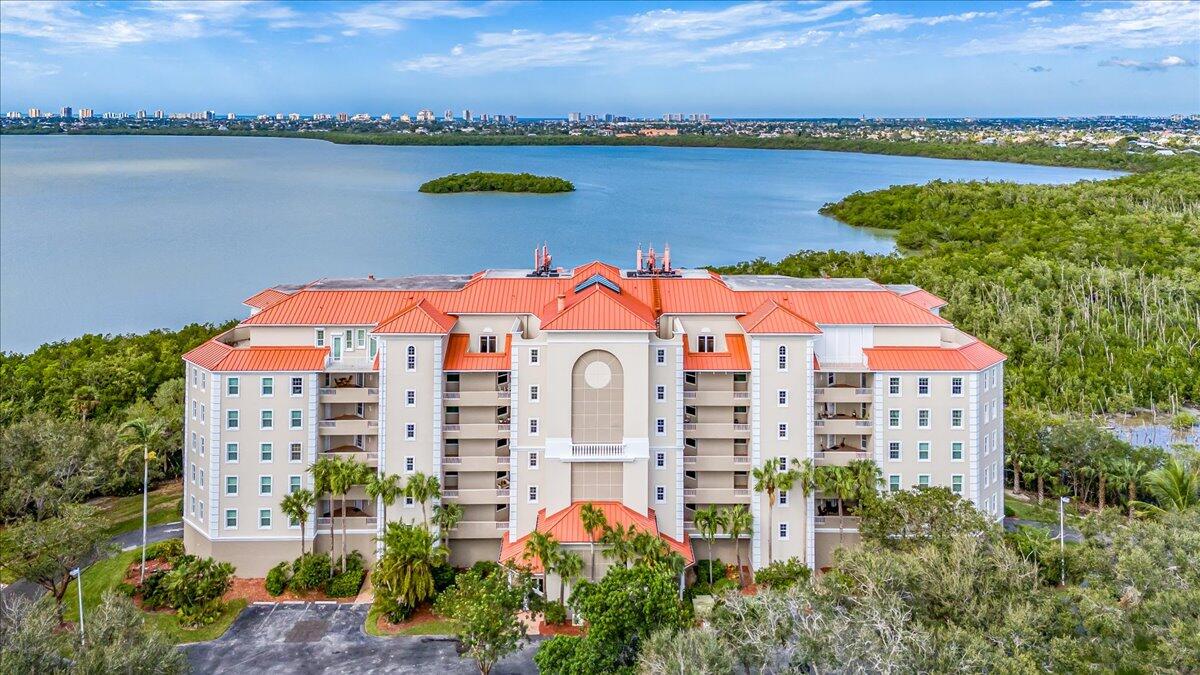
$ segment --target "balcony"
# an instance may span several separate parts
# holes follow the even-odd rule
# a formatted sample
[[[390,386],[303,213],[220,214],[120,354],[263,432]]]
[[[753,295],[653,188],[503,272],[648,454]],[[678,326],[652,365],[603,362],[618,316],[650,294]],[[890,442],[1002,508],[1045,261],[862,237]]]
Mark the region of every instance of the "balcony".
[[[459,522],[451,531],[451,536],[455,538],[476,539],[495,539],[501,537],[508,528],[508,521],[491,521],[487,520],[469,521],[463,521]]]
[[[748,488],[718,487],[707,487],[703,488],[691,487],[684,487],[683,492],[684,498],[693,499],[700,502],[721,504],[738,503],[749,503],[750,492]]]
[[[836,416],[827,418],[814,420],[814,429],[817,434],[846,435],[857,435],[870,434],[875,423],[870,419],[864,419],[847,416]]]
[[[510,432],[510,424],[506,422],[498,422],[494,423],[447,423],[442,426],[446,438],[467,439],[493,439],[507,437]]]
[[[750,425],[746,423],[722,422],[685,422],[683,426],[686,437],[698,439],[733,439],[750,438]]]
[[[479,406],[484,407],[495,407],[508,404],[511,394],[510,390],[502,390],[447,391],[443,393],[443,398],[446,405],[465,407]]]
[[[494,471],[507,469],[510,463],[510,458],[507,454],[503,456],[493,455],[446,455],[442,459],[448,470],[463,471]]]
[[[852,461],[870,459],[872,453],[848,446],[838,448],[816,451],[813,455],[814,461],[817,466],[846,466]]]
[[[626,447],[624,443],[586,443],[580,444],[572,443],[570,460],[593,461],[620,460],[625,459]]]
[[[322,387],[319,400],[322,403],[379,403],[379,389],[375,387]]]
[[[332,448],[330,450],[318,453],[318,458],[348,459],[364,463],[372,467],[378,467],[378,452],[368,452],[356,446],[350,445],[345,445]]]
[[[345,528],[347,531],[362,530],[376,531],[378,518],[374,516],[349,516],[345,518]],[[325,532],[332,526],[336,532],[340,533],[343,527],[343,518],[319,517],[317,520],[317,527],[318,531]]]
[[[684,466],[691,470],[708,471],[727,471],[740,470],[745,471],[750,463],[749,455],[709,455],[705,454],[689,455],[684,454]]]
[[[379,421],[365,419],[355,416],[348,415],[335,419],[318,421],[318,430],[321,435],[377,435],[379,430]]]
[[[687,405],[702,406],[730,406],[746,404],[749,400],[750,396],[748,391],[723,390],[684,390],[683,397]]]
[[[335,360],[331,356],[326,359],[325,371],[329,372],[365,372],[374,370],[374,358],[369,356],[365,352],[361,354],[357,352],[345,353],[339,359]]]
[[[510,490],[506,488],[451,488],[442,490],[442,496],[447,499],[451,499],[461,504],[489,504],[504,503],[508,501]]]
[[[857,516],[842,516],[831,515],[827,516],[814,516],[814,527],[821,528],[831,528],[835,529],[840,527],[844,530],[857,530],[861,522],[861,518]]]
[[[827,402],[834,403],[844,402],[849,403],[870,403],[873,396],[873,389],[865,388],[835,385],[831,387],[814,387],[814,398],[816,402],[823,403]]]

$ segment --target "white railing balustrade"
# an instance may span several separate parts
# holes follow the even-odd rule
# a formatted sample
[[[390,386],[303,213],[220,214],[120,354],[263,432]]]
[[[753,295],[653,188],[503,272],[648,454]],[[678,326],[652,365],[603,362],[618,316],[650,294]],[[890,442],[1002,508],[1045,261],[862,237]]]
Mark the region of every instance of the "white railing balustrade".
[[[571,457],[575,459],[604,458],[620,458],[624,456],[625,452],[625,444],[621,443],[587,443],[585,444],[572,444],[571,449]]]

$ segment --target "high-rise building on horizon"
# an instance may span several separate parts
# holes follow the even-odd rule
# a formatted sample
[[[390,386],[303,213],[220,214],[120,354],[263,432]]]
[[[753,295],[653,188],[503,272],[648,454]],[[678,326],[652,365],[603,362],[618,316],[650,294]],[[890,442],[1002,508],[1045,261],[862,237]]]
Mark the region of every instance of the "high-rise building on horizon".
[[[349,121],[349,113],[339,112],[337,115],[337,122],[344,123]]]
[[[464,122],[470,123],[473,119],[472,115],[472,111],[469,109],[464,109],[462,114],[462,118]]]
[[[154,113],[154,118],[157,119],[163,119],[165,116],[164,110],[160,109],[156,109]]]
[[[416,120],[419,123],[431,123],[435,121],[433,110],[427,109],[422,109],[417,113]]]
[[[60,117],[67,119],[73,118],[74,114],[73,108],[70,106],[63,106],[60,110]]]
[[[454,114],[452,109],[444,109],[443,120],[445,122],[454,122]]]
[[[41,108],[33,107],[28,109],[28,117],[32,119],[41,118],[42,114]]]
[[[84,120],[91,119],[95,117],[94,109],[90,108],[81,108],[79,111],[79,119]]]
[[[147,118],[147,111],[143,109],[139,109],[135,114],[136,119],[143,120]]]
[[[582,114],[578,112],[568,112],[568,122],[574,124],[580,122]]]

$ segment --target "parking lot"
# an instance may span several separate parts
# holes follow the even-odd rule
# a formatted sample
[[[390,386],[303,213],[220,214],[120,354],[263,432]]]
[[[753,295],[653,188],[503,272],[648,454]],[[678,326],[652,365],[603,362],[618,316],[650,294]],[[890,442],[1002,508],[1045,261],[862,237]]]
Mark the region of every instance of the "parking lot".
[[[365,605],[345,605],[316,603],[255,604],[247,608],[220,639],[183,647],[195,673],[347,673],[436,673],[440,675],[478,673],[474,661],[458,657],[454,639],[433,636],[377,638],[365,634],[362,629],[369,607]],[[532,658],[537,645],[527,645],[523,650],[498,664],[492,672],[497,674],[536,673]]]

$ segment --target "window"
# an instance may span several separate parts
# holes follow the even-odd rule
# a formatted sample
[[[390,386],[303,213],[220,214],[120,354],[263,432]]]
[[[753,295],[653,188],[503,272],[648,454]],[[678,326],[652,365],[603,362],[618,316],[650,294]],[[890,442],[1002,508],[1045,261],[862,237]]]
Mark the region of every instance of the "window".
[[[955,429],[963,429],[963,409],[953,409],[951,412],[951,427]]]
[[[410,496],[404,496],[404,508],[411,508],[415,507],[415,499]]]
[[[289,478],[289,486],[288,493],[294,493],[298,491],[302,488],[302,477],[298,475],[290,475]]]
[[[410,389],[405,391],[405,407],[415,407],[416,403],[416,394],[415,390]]]
[[[292,377],[291,380],[290,391],[290,395],[295,397],[303,394],[303,377]]]
[[[191,447],[193,451],[198,451],[199,443],[197,434],[193,431],[191,434]]]
[[[198,483],[200,487],[205,487],[205,473],[204,469],[199,469],[199,478]]]
[[[202,499],[199,503],[198,507],[198,511],[201,516],[205,515],[205,505]]]
[[[289,462],[300,462],[303,460],[302,453],[302,444],[298,442],[294,442],[289,444]]]
[[[919,377],[917,381],[917,390],[918,396],[930,396],[930,377]]]
[[[355,339],[355,343],[358,348],[365,348],[366,344],[366,333],[365,329],[360,328],[356,330]]]
[[[415,470],[415,456],[406,456],[404,459],[404,469],[405,473],[413,473]]]
[[[303,425],[303,417],[302,410],[290,410],[290,429],[300,429]]]
[[[786,372],[788,368],[788,350],[786,346],[782,345],[778,347],[778,360],[777,369],[781,372]]]
[[[951,460],[955,461],[959,461],[963,460],[963,443],[960,441],[951,442]]]
[[[320,347],[325,346],[325,330],[322,328],[316,328],[315,331],[315,346]]]
[[[660,469],[665,468],[665,452],[656,452],[655,457],[655,466]]]
[[[930,484],[930,474],[918,474],[918,486],[923,487],[928,487]]]
[[[891,429],[900,429],[902,421],[901,415],[901,411],[897,409],[889,409],[888,414],[888,427]]]
[[[540,348],[529,348],[529,365],[539,365],[540,361]]]
[[[788,458],[784,456],[777,457],[779,467],[779,471],[784,472],[788,471]]]
[[[715,336],[711,335],[700,335],[698,338],[698,347],[697,351],[703,353],[710,353],[715,352]]]
[[[240,383],[239,378],[235,376],[227,377],[226,383],[227,397],[238,397],[240,392]]]
[[[272,476],[260,476],[259,496],[270,496],[272,493]]]
[[[238,513],[237,509],[225,509],[225,529],[237,529],[238,519]]]
[[[655,485],[655,499],[656,503],[664,503],[666,500],[666,491],[665,486],[659,485]]]
[[[951,380],[951,396],[963,396],[963,377],[953,377]]]
[[[259,529],[267,529],[271,527],[271,509],[267,508],[259,509]]]
[[[405,441],[414,441],[416,438],[416,425],[413,423],[405,423]]]
[[[260,462],[273,462],[273,448],[272,443],[266,442],[260,444]]]
[[[239,448],[238,443],[226,443],[226,461],[232,463],[238,462],[239,458]]]
[[[655,395],[657,401],[665,401],[665,386],[661,385],[656,386]]]
[[[528,486],[528,491],[527,498],[529,503],[538,503],[538,486],[534,485]]]
[[[666,361],[665,355],[667,350],[660,348],[656,349],[656,350],[655,360],[656,364],[663,365]]]
[[[539,455],[537,451],[530,451],[528,459],[528,468],[536,470],[539,466]]]
[[[378,338],[375,336],[369,336],[368,342],[369,358],[373,360],[376,356],[378,352]]]
[[[411,372],[416,370],[416,362],[417,364],[415,346],[409,345],[406,350],[406,370]]]
[[[695,372],[685,372],[685,384],[692,385],[697,385],[697,376]]]
[[[194,495],[190,496],[190,511],[194,517],[197,511],[196,503],[196,499]]]
[[[918,428],[927,429],[931,427],[931,411],[928,409],[918,409]]]
[[[239,429],[239,411],[235,409],[225,411],[227,415],[226,425],[228,430],[235,430]]]
[[[192,419],[198,419],[198,402],[193,398],[191,408],[191,413]]]
[[[196,466],[193,462],[190,466],[190,477],[192,482],[195,483],[197,476],[197,471]]]
[[[539,421],[535,418],[530,418],[529,421],[529,435],[533,436],[537,436],[539,432]]]
[[[200,420],[202,423],[206,421],[206,407],[203,403],[200,406]]]
[[[655,431],[656,435],[661,436],[665,436],[666,424],[665,418],[657,418],[655,422]]]
[[[262,410],[260,413],[260,429],[265,430],[273,429],[273,410]]]
[[[963,491],[963,476],[960,474],[956,474],[951,476],[951,489],[954,494],[962,495]]]
[[[901,487],[901,476],[897,474],[889,475],[888,483],[889,491],[894,492],[900,491]]]
[[[530,402],[539,402],[539,385],[530,385],[529,390],[529,398]]]
[[[238,476],[227,476],[225,482],[225,495],[236,496],[238,493]]]
[[[354,346],[353,335],[353,331],[349,329],[344,331],[344,343],[348,351],[352,351],[355,347]]]
[[[273,377],[261,377],[261,395],[264,397],[272,397],[274,392],[273,381]]]
[[[888,391],[890,396],[897,396],[901,395],[901,378],[897,376],[893,376],[888,378]]]
[[[902,458],[902,446],[900,441],[890,441],[888,447],[888,457],[889,461],[900,461]]]
[[[921,441],[917,443],[918,455],[918,461],[930,461],[931,451],[930,453],[931,444],[927,441]]]
[[[778,494],[778,502],[779,506],[787,506],[789,503],[789,496],[787,490],[780,490]]]
[[[778,523],[778,538],[785,541],[789,539],[789,530],[788,523],[784,522]]]
[[[497,339],[495,335],[481,335],[479,339],[479,353],[495,353],[497,350]]]
[[[787,407],[788,403],[788,391],[784,389],[780,389],[777,393],[778,406],[783,407]]]
[[[788,438],[788,423],[778,423],[778,438],[784,440]]]

